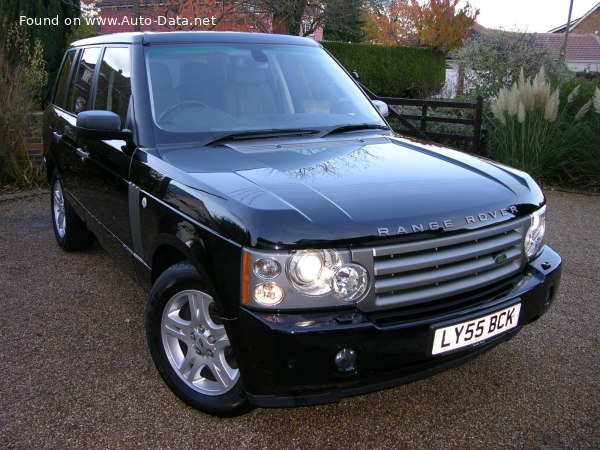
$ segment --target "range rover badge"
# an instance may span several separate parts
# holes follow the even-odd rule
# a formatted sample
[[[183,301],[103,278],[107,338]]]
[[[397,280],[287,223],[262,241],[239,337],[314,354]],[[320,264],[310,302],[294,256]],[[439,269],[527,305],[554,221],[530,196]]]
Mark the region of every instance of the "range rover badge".
[[[505,253],[501,253],[497,255],[496,256],[494,259],[496,265],[500,265],[504,264],[507,260],[507,256]]]

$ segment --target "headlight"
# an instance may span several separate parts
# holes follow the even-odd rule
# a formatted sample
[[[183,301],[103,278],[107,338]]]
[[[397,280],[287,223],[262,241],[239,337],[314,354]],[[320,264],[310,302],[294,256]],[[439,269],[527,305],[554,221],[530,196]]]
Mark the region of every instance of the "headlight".
[[[326,294],[331,291],[331,287],[330,282],[333,276],[339,269],[341,265],[341,259],[339,254],[334,250],[303,250],[298,251],[289,258],[286,270],[288,279],[290,283],[294,288],[302,293],[312,296],[317,296]]]
[[[531,223],[526,235],[524,245],[526,255],[528,259],[530,259],[536,256],[544,245],[545,227],[545,207],[531,215]]]
[[[368,286],[368,275],[365,268],[357,264],[346,264],[339,269],[334,275],[331,280],[331,286],[336,295],[344,301],[350,302],[361,298],[366,291]]]
[[[245,249],[243,258],[242,303],[250,306],[283,309],[327,308],[345,305],[362,300],[370,289],[370,279],[367,269],[353,261],[349,250],[319,249],[298,250],[289,252],[263,251],[252,249]]]

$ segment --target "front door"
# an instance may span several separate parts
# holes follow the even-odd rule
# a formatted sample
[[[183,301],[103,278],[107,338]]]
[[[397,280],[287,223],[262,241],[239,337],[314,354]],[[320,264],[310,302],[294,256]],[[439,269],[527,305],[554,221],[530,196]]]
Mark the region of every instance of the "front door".
[[[132,271],[132,241],[129,217],[129,205],[128,201],[130,154],[127,150],[125,140],[85,140],[79,139],[78,144],[86,165],[86,178],[81,190],[81,201],[92,214],[96,222],[93,226],[99,231],[98,236],[104,248],[116,258],[120,265]],[[130,50],[126,45],[119,47],[105,47],[97,74],[93,109],[113,111],[120,116],[123,129],[125,123],[131,94],[131,73]]]

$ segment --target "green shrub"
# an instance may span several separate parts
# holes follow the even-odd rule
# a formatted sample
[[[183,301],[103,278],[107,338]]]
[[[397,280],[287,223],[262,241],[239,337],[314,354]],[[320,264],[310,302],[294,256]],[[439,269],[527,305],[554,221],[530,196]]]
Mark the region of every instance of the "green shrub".
[[[567,109],[566,113],[569,117],[573,118],[584,104],[594,95],[596,88],[600,88],[600,78],[594,79],[578,75],[574,78],[560,85],[560,96],[561,104],[566,105]],[[577,88],[577,95],[573,96],[570,102],[568,100],[569,95]]]
[[[589,85],[582,84],[579,88],[575,87],[567,97],[565,119],[561,125],[561,132],[556,144],[560,158],[557,165],[556,176],[556,181],[564,186],[596,190],[600,190],[600,87],[595,87],[592,93]],[[569,110],[569,104],[575,105],[577,112],[573,113],[573,109]]]
[[[8,183],[28,187],[39,184],[43,179],[43,172],[41,166],[30,161],[24,145],[24,134],[29,125],[30,114],[39,107],[40,95],[40,88],[46,84],[45,62],[41,56],[42,48],[41,44],[38,40],[35,45],[33,54],[29,54],[27,43],[19,29],[11,27],[6,39],[0,42],[0,183]]]
[[[490,135],[490,150],[493,158],[526,171],[545,182],[557,183],[563,186],[588,189],[600,189],[600,89],[596,88],[593,93],[583,91],[580,85],[574,87],[568,82],[563,84],[562,95],[560,87],[553,89],[548,81],[542,68],[533,81],[521,74],[518,81],[509,88],[502,88],[491,102],[492,117]]]
[[[576,78],[580,80],[581,81],[594,81],[598,83],[600,83],[600,72],[576,72]]]
[[[353,44],[341,42],[323,42],[324,47],[333,54],[347,70],[359,72],[361,82],[378,96],[399,97],[415,97],[420,98],[429,96],[440,91],[445,81],[445,58],[443,53],[429,49],[394,45],[364,44]]]
[[[552,181],[566,187],[589,190],[600,191],[600,107],[597,113],[590,111],[586,114],[587,117],[575,122],[572,126],[566,127],[556,145],[561,149],[561,159],[557,165],[556,175]],[[600,101],[600,93],[596,96]]]
[[[540,43],[534,34],[522,32],[512,32],[501,30],[488,30],[469,39],[461,49],[456,52],[455,57],[464,71],[464,83],[465,93],[473,97],[480,95],[487,99],[493,97],[502,87],[509,86],[517,81],[520,70],[524,71],[525,77],[533,77],[543,66],[548,77],[553,84],[559,84],[568,79],[570,74],[565,63],[557,57],[553,50]]]

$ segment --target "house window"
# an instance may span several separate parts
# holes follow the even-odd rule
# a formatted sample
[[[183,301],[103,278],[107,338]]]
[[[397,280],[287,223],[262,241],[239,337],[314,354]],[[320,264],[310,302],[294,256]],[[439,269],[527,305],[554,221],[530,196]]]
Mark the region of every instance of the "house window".
[[[311,23],[309,22],[304,22],[303,25],[303,35],[308,35],[311,31]]]

